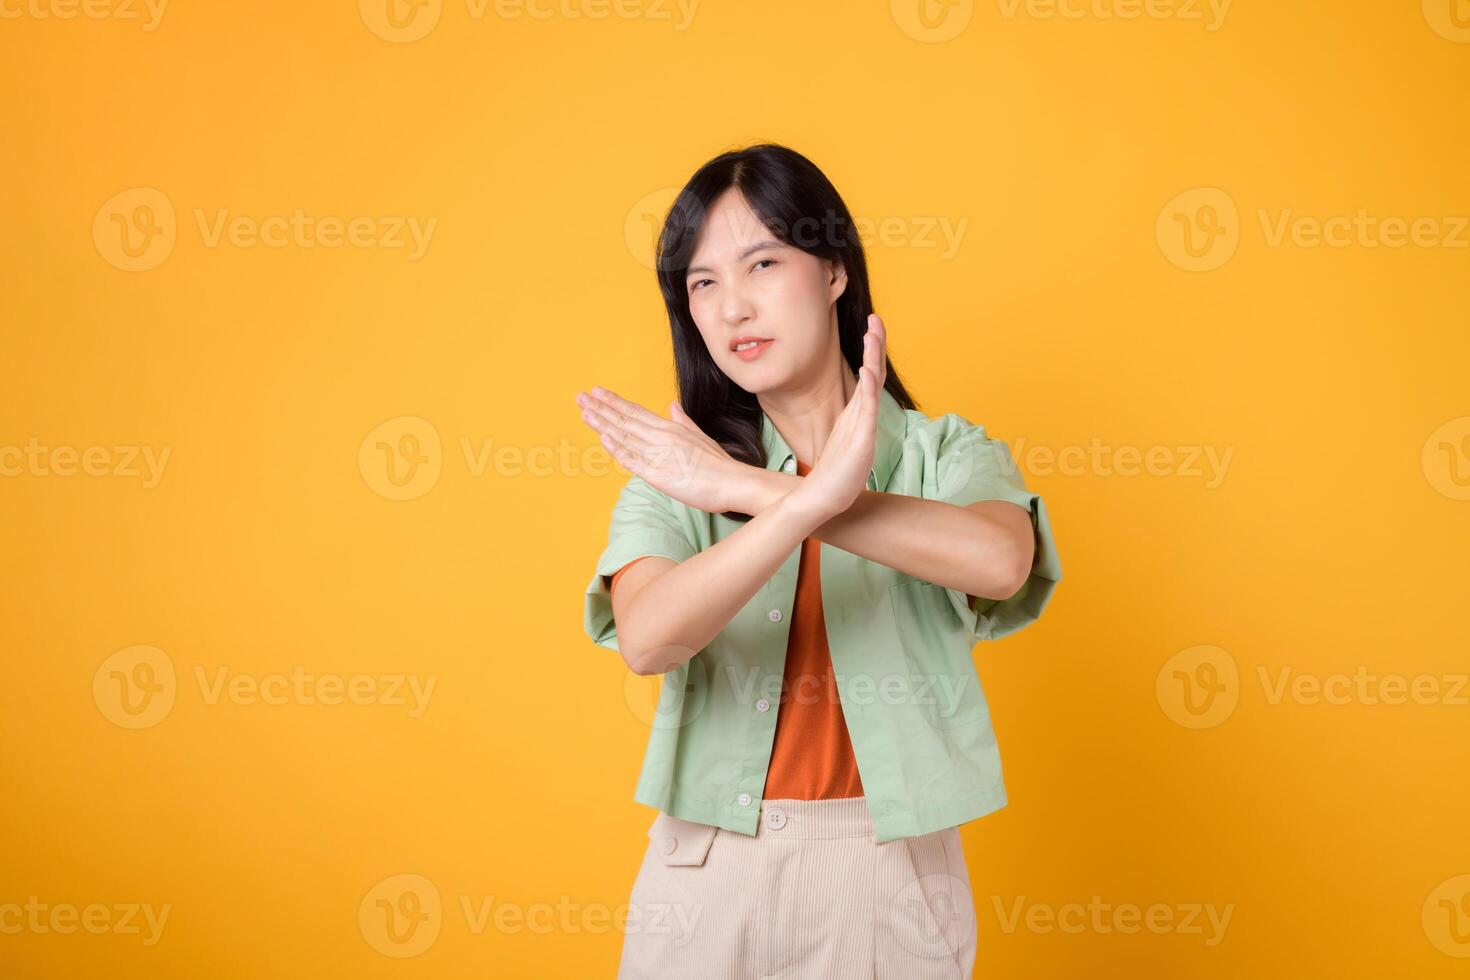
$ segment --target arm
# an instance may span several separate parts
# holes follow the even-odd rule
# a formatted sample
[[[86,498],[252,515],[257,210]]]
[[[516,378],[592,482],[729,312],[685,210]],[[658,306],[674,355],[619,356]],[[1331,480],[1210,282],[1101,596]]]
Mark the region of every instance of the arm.
[[[831,545],[915,577],[980,598],[1008,599],[1025,584],[1034,562],[1035,534],[1029,513],[1009,501],[979,501],[968,506],[861,489],[845,511],[834,512],[813,534]],[[821,463],[806,478],[735,462],[673,403],[670,408],[673,424],[606,390],[594,389],[595,399],[581,399],[585,419],[602,434],[604,445],[633,450],[660,461],[649,474],[650,480],[690,506],[716,513],[731,510],[756,516],[814,476]],[[875,315],[865,338],[863,366],[880,389],[886,376],[886,328]]]
[[[863,489],[848,509],[833,516],[813,534],[836,547],[913,576],[976,597],[1003,599],[1013,596],[1026,582],[1034,561],[1035,539],[1030,516],[1023,508],[1007,501],[982,501],[966,506]],[[737,484],[740,500],[735,509],[755,516],[806,478],[746,465]],[[881,388],[886,376],[886,328],[876,315],[865,344],[863,362]]]
[[[874,373],[865,365],[859,370],[856,391],[837,419],[824,449],[809,475],[718,543],[678,563],[661,555],[628,567],[613,598],[613,619],[618,623],[619,649],[631,669],[640,674],[663,673],[693,657],[719,634],[800,544],[825,522],[850,508],[860,494],[872,466],[879,395]],[[665,469],[670,453],[654,453],[649,444],[635,438],[615,439],[604,431],[601,439],[620,463],[647,482],[677,479],[689,484],[683,475],[701,467],[690,465],[673,472]]]
[[[729,536],[683,562],[656,555],[627,568],[612,599],[619,638],[619,649],[631,670],[639,674],[661,674],[688,660],[710,643],[778,569],[782,563],[827,516],[817,501],[798,487],[783,495]]]
[[[1015,594],[1030,575],[1035,551],[1034,531],[1029,513],[1009,501],[982,501],[966,506],[864,489],[848,510],[831,518],[814,531],[814,536],[839,548],[929,582],[984,598],[1005,599]],[[740,511],[758,515],[805,478],[749,466]]]

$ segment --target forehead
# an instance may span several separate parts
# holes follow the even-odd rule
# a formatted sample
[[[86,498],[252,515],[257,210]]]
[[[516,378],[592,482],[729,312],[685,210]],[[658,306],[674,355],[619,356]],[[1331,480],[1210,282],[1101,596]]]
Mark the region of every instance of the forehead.
[[[713,202],[697,238],[690,260],[691,266],[730,255],[734,255],[750,244],[775,237],[750,207],[744,196],[735,188],[730,188]]]

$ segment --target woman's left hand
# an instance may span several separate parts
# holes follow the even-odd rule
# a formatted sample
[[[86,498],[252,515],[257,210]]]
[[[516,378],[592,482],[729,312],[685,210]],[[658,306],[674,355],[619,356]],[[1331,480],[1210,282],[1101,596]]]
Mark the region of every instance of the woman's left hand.
[[[579,392],[576,397],[584,421],[599,433],[601,443],[622,466],[668,496],[697,509],[716,514],[738,509],[742,474],[751,468],[734,459],[685,414],[677,401],[671,402],[669,420],[604,388],[595,386],[589,394]]]
[[[830,518],[844,513],[864,491],[875,459],[877,422],[881,393],[886,380],[886,330],[880,318],[874,313],[869,318],[863,341],[863,358],[854,390],[800,488],[792,492],[814,502],[823,514]]]

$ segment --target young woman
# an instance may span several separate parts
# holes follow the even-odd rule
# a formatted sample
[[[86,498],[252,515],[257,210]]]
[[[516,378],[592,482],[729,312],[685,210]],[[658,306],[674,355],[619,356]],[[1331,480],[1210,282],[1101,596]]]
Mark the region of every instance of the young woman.
[[[759,145],[718,156],[699,169],[680,193],[658,239],[658,277],[671,325],[679,396],[666,418],[600,387],[576,396],[584,419],[630,476],[613,510],[609,540],[586,592],[584,626],[595,643],[618,651],[634,673],[665,675],[635,800],[659,809],[631,896],[620,971],[621,978],[968,978],[975,958],[976,921],[958,825],[1002,807],[1006,800],[994,734],[972,657],[975,641],[1010,634],[1038,617],[1062,575],[1044,505],[1027,490],[1005,446],[956,413],[930,418],[918,411],[886,356],[886,327],[873,312],[865,261],[852,217],[835,188],[809,159],[783,146]]]

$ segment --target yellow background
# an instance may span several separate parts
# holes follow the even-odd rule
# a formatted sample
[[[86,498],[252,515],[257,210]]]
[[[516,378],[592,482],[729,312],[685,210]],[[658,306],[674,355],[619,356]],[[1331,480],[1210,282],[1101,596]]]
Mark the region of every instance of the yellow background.
[[[1437,3],[1237,3],[1213,24],[1209,6],[1177,0],[1124,20],[1112,6],[931,6],[927,28],[913,4],[704,0],[681,31],[678,7],[642,0],[600,19],[475,11],[460,0],[397,9],[401,30],[373,3],[170,4],[152,31],[126,9],[62,19],[66,0],[5,0],[0,39],[3,98],[0,447],[170,447],[161,480],[22,468],[1,478],[0,903],[171,905],[163,935],[0,933],[0,976],[65,978],[611,976],[622,938],[594,916],[626,901],[654,812],[632,802],[651,692],[581,632],[581,599],[623,479],[579,420],[572,395],[599,382],[664,412],[673,391],[667,324],[640,237],[659,198],[720,150],[765,139],[791,144],[827,171],[855,213],[891,229],[868,253],[895,364],[928,415],[955,410],[1009,443],[1052,512],[1066,576],[1039,624],[976,653],[999,735],[1012,803],[962,830],[981,924],[977,977],[1452,977],[1470,968],[1466,769],[1470,711],[1451,679],[1470,670],[1464,612],[1470,472],[1466,241],[1374,247],[1364,233],[1338,248],[1270,237],[1282,216],[1434,218],[1442,242],[1469,211],[1470,10]],[[211,244],[197,217],[292,215],[436,220],[426,254],[373,245]],[[300,668],[313,675],[435,678],[428,708],[206,697],[197,673],[263,679]],[[1058,910],[1097,902],[1232,907],[1225,937],[1002,927],[1015,903]],[[379,953],[373,889],[421,874],[441,898],[437,937],[409,959]],[[1269,691],[1288,675],[1431,675],[1443,684],[1438,704],[1321,703]],[[1179,464],[1130,476],[1098,461],[1063,472],[1027,450],[1092,446],[1231,451],[1217,486]],[[138,645],[174,673],[172,706],[154,724],[124,728],[103,662]],[[175,211],[173,251],[145,271],[124,271],[114,214],[155,228],[123,192],[157,190]],[[1172,695],[1177,655],[1236,669],[1230,712],[1196,728]],[[515,909],[571,908],[548,929],[473,927],[462,909],[491,899]],[[424,486],[393,488],[376,453],[418,434]],[[1168,229],[1220,230],[1200,272]],[[965,227],[954,254],[924,244],[923,226]]]

